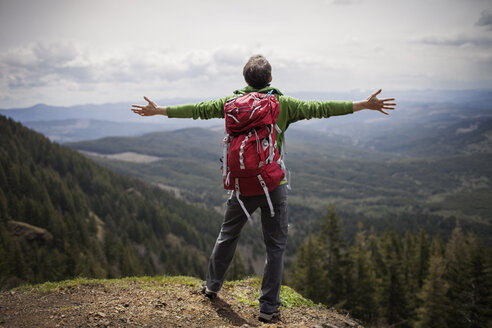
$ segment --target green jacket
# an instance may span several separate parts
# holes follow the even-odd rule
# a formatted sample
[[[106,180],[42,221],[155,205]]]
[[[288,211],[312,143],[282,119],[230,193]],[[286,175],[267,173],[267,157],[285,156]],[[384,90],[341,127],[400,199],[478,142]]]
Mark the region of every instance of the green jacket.
[[[255,89],[252,87],[248,86],[242,89],[234,91],[234,95],[214,100],[201,102],[196,104],[191,104],[172,106],[167,106],[167,113],[168,117],[201,119],[224,118],[224,105],[227,100],[238,94],[244,94],[256,91],[262,93],[267,93],[273,90],[272,94],[275,94],[279,102],[279,115],[277,123],[282,132],[277,134],[277,143],[280,152],[284,138],[284,133],[290,124],[303,119],[320,118],[326,118],[332,116],[348,114],[353,112],[353,103],[350,101],[314,101],[300,100],[284,95],[277,89],[269,86],[262,89]]]

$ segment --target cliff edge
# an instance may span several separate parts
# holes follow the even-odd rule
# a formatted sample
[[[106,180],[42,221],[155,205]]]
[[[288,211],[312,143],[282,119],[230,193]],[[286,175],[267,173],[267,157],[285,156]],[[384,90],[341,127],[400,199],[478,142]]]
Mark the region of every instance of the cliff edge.
[[[78,279],[32,286],[20,287],[10,291],[0,293],[0,327],[261,327],[324,327],[331,328],[362,327],[359,323],[347,316],[313,303],[304,298],[289,287],[283,286],[281,294],[282,306],[279,320],[270,324],[263,324],[257,320],[260,281],[258,277],[226,283],[216,299],[208,300],[200,291],[201,280],[188,277],[166,277],[160,276],[101,280],[97,279]]]

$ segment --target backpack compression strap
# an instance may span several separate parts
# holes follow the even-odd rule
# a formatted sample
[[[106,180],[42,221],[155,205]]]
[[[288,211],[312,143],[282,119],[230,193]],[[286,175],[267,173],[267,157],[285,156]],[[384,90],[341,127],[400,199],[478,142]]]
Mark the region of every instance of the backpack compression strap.
[[[260,174],[258,174],[257,177],[260,183],[260,184],[264,191],[270,210],[271,217],[274,217],[275,215],[275,214],[269,193],[267,186]]]
[[[227,168],[228,164],[227,159],[229,148],[229,134],[226,133],[223,139],[223,154],[222,158],[223,162],[223,169],[222,173],[223,177],[226,177],[227,173]]]
[[[239,182],[238,178],[235,178],[235,194],[238,201],[242,209],[246,215],[249,221],[250,220],[252,223],[252,218],[251,216],[245,207],[245,206],[241,199],[240,198]]]

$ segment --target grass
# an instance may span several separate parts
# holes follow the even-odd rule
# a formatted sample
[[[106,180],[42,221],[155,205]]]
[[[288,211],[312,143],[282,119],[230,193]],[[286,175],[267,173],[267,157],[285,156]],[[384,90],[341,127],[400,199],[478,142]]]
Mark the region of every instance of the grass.
[[[25,292],[37,291],[40,292],[47,292],[71,288],[79,286],[90,285],[102,285],[107,286],[116,285],[120,287],[127,288],[133,283],[142,283],[150,289],[154,286],[162,288],[162,285],[175,285],[179,284],[189,286],[199,286],[201,281],[196,278],[184,276],[144,276],[140,277],[128,277],[116,279],[105,279],[85,278],[81,277],[73,279],[56,282],[48,282],[32,285],[24,285],[13,289],[14,291]]]
[[[316,304],[310,300],[303,297],[301,295],[291,288],[287,286],[282,286],[281,289],[280,294],[281,306],[286,308],[306,306],[309,307],[314,307],[318,304]]]
[[[254,306],[259,306],[258,298],[260,297],[261,277],[250,277],[242,280],[225,282],[224,285],[234,288],[233,294],[237,297],[239,302],[242,303]],[[317,305],[310,300],[303,297],[293,289],[287,286],[282,286],[281,288],[280,295],[281,307],[287,308],[304,306],[313,307]]]

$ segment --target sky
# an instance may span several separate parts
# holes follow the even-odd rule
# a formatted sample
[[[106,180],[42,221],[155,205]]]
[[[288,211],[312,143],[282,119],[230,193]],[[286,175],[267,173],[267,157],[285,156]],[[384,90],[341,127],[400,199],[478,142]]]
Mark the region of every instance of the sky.
[[[252,54],[264,54],[272,66],[273,85],[286,93],[313,92],[340,92],[352,90],[372,90],[473,89],[492,89],[492,0],[327,0],[282,1],[186,0],[174,1],[158,0],[0,0],[0,108],[28,107],[40,103],[61,106],[92,103],[111,103],[118,102],[143,103],[144,94],[152,99],[193,98],[209,99],[225,96],[245,85],[241,69]]]

